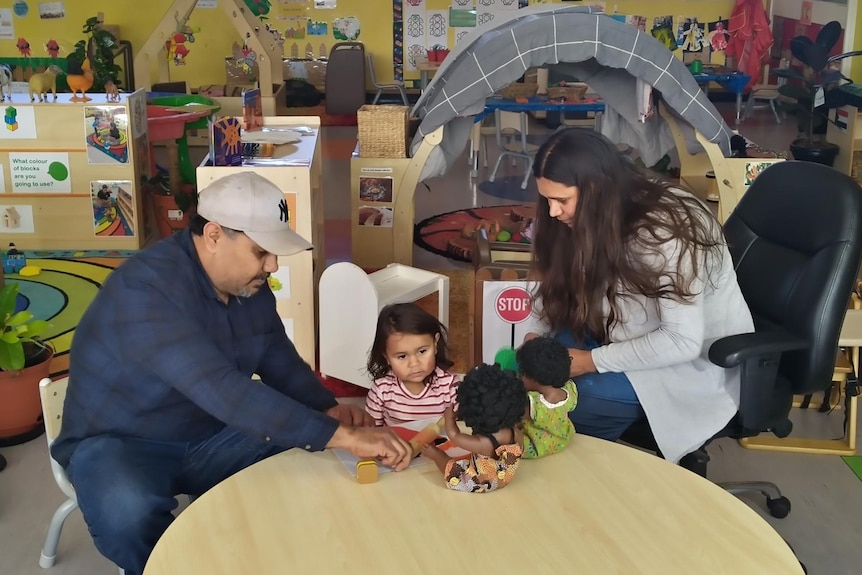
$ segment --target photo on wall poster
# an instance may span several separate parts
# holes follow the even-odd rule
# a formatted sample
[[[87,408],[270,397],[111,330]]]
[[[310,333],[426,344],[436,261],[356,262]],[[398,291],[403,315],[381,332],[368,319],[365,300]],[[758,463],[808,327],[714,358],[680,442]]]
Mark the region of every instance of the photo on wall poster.
[[[393,191],[394,181],[392,177],[371,177],[359,176],[359,200],[365,202],[376,202],[391,203],[393,200]]]
[[[128,133],[128,117],[125,106],[112,106],[84,106],[84,121],[88,163],[93,164],[129,164]]]
[[[91,198],[93,211],[94,233],[97,237],[135,237],[135,203],[131,181],[98,180],[90,182]]]
[[[392,208],[369,206],[359,206],[358,211],[357,224],[361,226],[371,226],[391,228],[393,224],[393,212]]]

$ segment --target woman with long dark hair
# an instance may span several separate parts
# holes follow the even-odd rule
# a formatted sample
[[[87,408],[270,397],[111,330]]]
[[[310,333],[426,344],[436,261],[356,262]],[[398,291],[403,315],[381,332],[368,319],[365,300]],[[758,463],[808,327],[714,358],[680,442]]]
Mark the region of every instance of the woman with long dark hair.
[[[739,373],[713,365],[706,356],[710,344],[719,337],[753,331],[752,318],[740,290],[720,226],[707,207],[696,198],[635,165],[600,134],[579,128],[556,132],[539,150],[533,167],[540,195],[535,226],[533,268],[540,280],[535,293],[542,318],[554,335],[570,349],[571,371],[579,391],[579,404],[570,415],[578,432],[615,440],[635,421],[646,415],[664,457],[674,462],[700,446],[727,423],[738,409]]]

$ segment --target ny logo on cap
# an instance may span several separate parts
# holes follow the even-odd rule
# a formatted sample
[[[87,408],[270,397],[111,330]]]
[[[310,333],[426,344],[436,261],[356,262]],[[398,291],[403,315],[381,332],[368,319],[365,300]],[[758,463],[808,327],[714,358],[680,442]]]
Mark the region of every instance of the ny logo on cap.
[[[279,218],[281,222],[289,223],[290,217],[288,206],[285,199],[282,199],[279,203],[279,207],[280,213]]]

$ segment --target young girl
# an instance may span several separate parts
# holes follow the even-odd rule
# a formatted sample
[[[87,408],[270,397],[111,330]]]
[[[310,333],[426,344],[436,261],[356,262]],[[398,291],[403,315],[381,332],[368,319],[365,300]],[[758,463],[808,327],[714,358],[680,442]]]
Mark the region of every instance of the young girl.
[[[472,429],[472,435],[461,432],[457,426],[455,412],[449,407],[444,414],[446,434],[455,445],[473,454],[465,458],[450,459],[448,455],[435,446],[429,444],[423,448],[422,454],[435,462],[443,474],[446,485],[449,489],[468,492],[488,492],[505,487],[513,478],[521,460],[523,436],[518,426],[527,408],[527,395],[523,384],[513,372],[504,370],[497,365],[480,364],[467,374],[457,391],[458,412],[456,416]]]
[[[374,418],[376,425],[394,425],[406,422],[441,416],[447,407],[453,403],[458,379],[446,370],[453,365],[447,355],[446,328],[433,316],[414,303],[403,303],[386,306],[380,311],[375,339],[371,349],[367,368],[374,380],[366,399],[366,410]]]
[[[528,393],[529,405],[529,412],[523,423],[524,443],[524,458],[536,458],[557,453],[567,446],[576,430],[569,417],[569,412],[576,408],[578,395],[575,384],[569,376],[570,360],[567,348],[555,339],[548,337],[538,337],[527,341],[517,350],[517,368],[522,381]]]

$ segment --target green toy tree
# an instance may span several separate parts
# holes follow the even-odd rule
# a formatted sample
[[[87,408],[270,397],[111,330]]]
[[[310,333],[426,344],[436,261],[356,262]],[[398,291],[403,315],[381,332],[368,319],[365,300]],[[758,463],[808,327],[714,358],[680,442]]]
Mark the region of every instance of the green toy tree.
[[[118,44],[116,37],[110,32],[102,28],[98,17],[92,17],[87,19],[82,29],[87,38],[76,43],[73,52],[67,57],[69,74],[80,74],[83,61],[89,59],[94,78],[94,85],[97,90],[101,90],[109,79],[118,87],[122,86],[119,80],[121,67],[114,62],[115,54]]]

